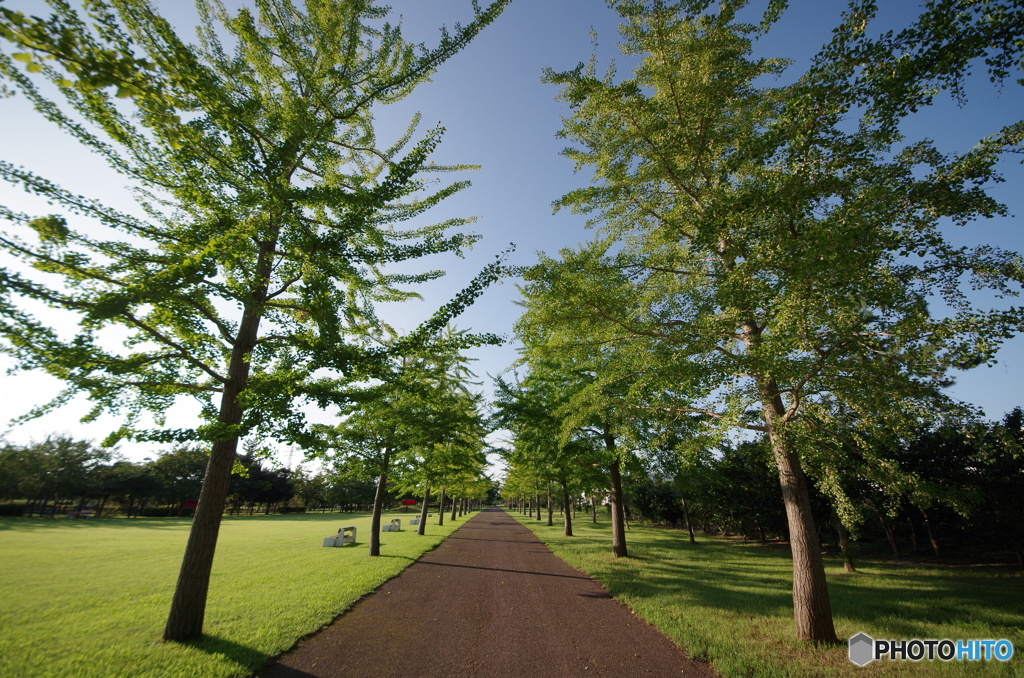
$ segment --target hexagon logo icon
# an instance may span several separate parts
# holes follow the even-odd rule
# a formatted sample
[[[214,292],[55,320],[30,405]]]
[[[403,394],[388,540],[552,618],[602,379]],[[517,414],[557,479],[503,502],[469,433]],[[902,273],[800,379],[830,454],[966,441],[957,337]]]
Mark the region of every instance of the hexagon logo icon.
[[[851,662],[862,667],[874,660],[874,640],[865,633],[861,632],[848,639],[848,656]]]

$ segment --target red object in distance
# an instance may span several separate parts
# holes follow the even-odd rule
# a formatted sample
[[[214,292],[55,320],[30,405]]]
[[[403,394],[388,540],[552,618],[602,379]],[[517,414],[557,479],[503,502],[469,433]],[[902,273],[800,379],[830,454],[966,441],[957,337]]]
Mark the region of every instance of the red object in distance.
[[[198,500],[189,500],[191,501],[186,501],[182,506],[182,508],[188,509],[189,508],[196,508],[198,505]]]
[[[418,501],[414,499],[406,499],[404,500],[403,501],[403,505],[412,506],[410,505],[415,505]]]

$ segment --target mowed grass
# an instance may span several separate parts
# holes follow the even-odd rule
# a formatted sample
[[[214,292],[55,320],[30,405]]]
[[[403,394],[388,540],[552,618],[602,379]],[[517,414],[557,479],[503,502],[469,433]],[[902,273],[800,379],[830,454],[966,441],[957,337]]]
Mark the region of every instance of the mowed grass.
[[[402,518],[403,532],[381,533],[382,557],[368,557],[370,514],[289,515],[225,518],[220,533],[205,619],[205,638],[189,644],[163,643],[161,637],[191,523],[186,519],[83,520],[0,518],[0,676],[63,678],[150,676],[213,678],[250,675],[266,661],[321,627],[437,545],[473,514],[437,527],[436,511],[420,537],[406,522],[416,514],[396,511],[385,514],[383,525],[395,517]],[[323,538],[350,524],[357,527],[357,545],[324,549]]]
[[[748,544],[698,534],[698,543],[690,544],[684,531],[635,526],[626,533],[630,559],[611,558],[610,518],[601,515],[597,527],[581,513],[574,522],[575,537],[565,538],[558,518],[554,528],[511,511],[563,560],[599,580],[613,595],[667,635],[692,657],[708,662],[725,677],[842,676],[1024,676],[1024,574],[1012,568],[906,566],[877,561],[858,563],[859,573],[846,574],[838,560],[825,561],[837,633],[843,643],[838,646],[816,646],[795,640],[793,626],[791,557],[786,546]],[[875,661],[860,669],[848,660],[845,640],[861,631],[877,639],[1009,639],[1016,647],[1010,662]]]

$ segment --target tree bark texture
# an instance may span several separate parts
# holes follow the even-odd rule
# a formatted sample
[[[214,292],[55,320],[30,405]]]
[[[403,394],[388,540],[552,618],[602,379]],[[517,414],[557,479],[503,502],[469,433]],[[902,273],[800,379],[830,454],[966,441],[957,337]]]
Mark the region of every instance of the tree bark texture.
[[[551,492],[551,487],[550,482],[548,482],[547,489],[547,526],[553,526],[553,502]]]
[[[423,503],[420,511],[417,529],[417,534],[421,536],[425,534],[425,525],[428,513],[428,509],[430,498],[430,488],[427,484],[424,493]]]
[[[833,621],[831,605],[819,540],[812,513],[808,485],[798,455],[776,425],[785,411],[775,383],[771,380],[762,380],[761,387],[763,409],[773,453],[779,476],[788,523],[793,563],[793,589],[794,615],[797,638],[804,640],[831,643],[837,640]]]
[[[909,534],[911,539],[911,553],[916,556],[918,553],[918,543],[916,529],[912,518],[908,515],[907,520]]]
[[[689,536],[690,543],[695,543],[694,531],[692,526],[684,493],[680,490],[681,504]]]
[[[933,532],[930,519],[927,513],[922,510],[921,512],[926,531],[927,536],[932,547],[934,554],[937,558],[941,556],[941,551],[939,543]]]
[[[199,637],[202,633],[211,571],[237,445],[237,439],[215,442],[211,453],[182,562],[169,616],[164,631],[164,640],[181,642]]]
[[[439,498],[439,510],[438,508],[439,515],[438,526],[444,526],[445,494],[445,489],[443,486],[440,491]]]
[[[856,572],[849,540],[849,534],[837,511],[833,507],[833,516],[835,520],[836,528],[840,550],[844,565],[844,571],[848,573],[852,573]]]
[[[612,552],[614,557],[627,557],[628,555],[625,532],[625,520],[619,459],[615,458],[609,465],[609,473],[611,489],[612,539]]]
[[[569,495],[567,481],[564,475],[560,480],[562,495],[564,519],[564,536],[570,537],[573,536],[572,519],[572,511],[569,510]]]
[[[202,486],[164,634],[166,641],[184,641],[201,636],[213,560],[238,442],[238,436],[214,442]],[[223,389],[218,423],[227,428],[237,426],[242,420],[243,411],[240,402],[240,395],[246,388],[250,372],[248,358],[257,342],[279,230],[275,229],[269,238],[260,244],[256,269],[257,277],[251,300],[245,307],[229,360],[227,376]]]
[[[891,521],[886,521],[884,517],[879,517],[880,521],[882,525],[885,535],[895,558],[900,558],[902,556],[895,537],[895,523]]]
[[[389,447],[384,453],[377,484],[372,511],[370,533],[369,556],[380,556],[381,517],[385,496],[392,451]]]

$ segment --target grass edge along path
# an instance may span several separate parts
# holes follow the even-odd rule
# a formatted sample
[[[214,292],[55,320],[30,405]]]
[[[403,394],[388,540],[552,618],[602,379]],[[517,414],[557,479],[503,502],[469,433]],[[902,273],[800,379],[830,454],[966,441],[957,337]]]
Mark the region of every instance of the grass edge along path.
[[[224,518],[215,559],[203,639],[185,644],[159,642],[191,522],[186,519],[116,519],[89,521],[12,518],[0,521],[0,675],[24,678],[96,678],[114,676],[196,676],[226,678],[249,676],[266,662],[324,626],[435,547],[476,512],[438,526],[434,511],[422,538],[407,522],[415,512],[386,511],[382,524],[399,517],[403,531],[381,534],[382,557],[367,556],[370,513],[299,514]],[[357,545],[324,549],[323,538],[348,525],[357,526]]]
[[[793,632],[791,556],[784,544],[761,545],[702,535],[691,545],[684,531],[635,525],[626,533],[630,558],[612,558],[610,518],[600,515],[597,526],[583,512],[573,521],[574,537],[565,537],[559,516],[552,527],[511,510],[509,514],[533,531],[558,557],[599,581],[614,597],[664,633],[693,658],[708,661],[723,677],[775,678],[813,676],[845,677],[912,676],[1024,676],[1024,573],[1010,568],[965,568],[893,564],[882,561],[862,561],[857,574],[846,574],[839,559],[825,559],[837,632],[844,642],[839,646],[818,647],[797,641]],[[1014,658],[1008,662],[877,661],[860,668],[848,661],[845,639],[861,631],[883,639],[1009,639],[1015,646]]]

